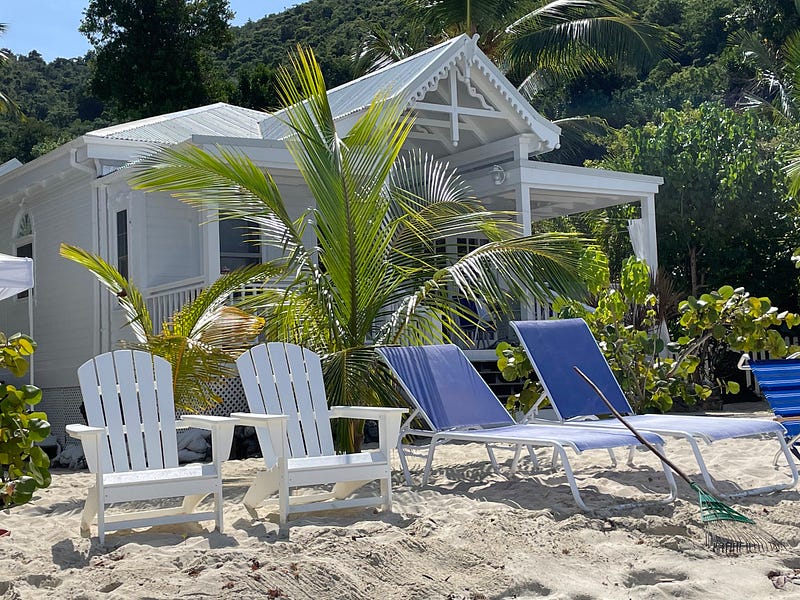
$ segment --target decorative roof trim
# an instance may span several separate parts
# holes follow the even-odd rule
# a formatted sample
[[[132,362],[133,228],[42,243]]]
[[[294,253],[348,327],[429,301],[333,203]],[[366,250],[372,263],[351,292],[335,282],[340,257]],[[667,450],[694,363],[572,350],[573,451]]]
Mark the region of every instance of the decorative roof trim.
[[[461,47],[456,51],[432,73],[414,88],[409,90],[409,108],[413,108],[415,103],[422,100],[429,92],[437,89],[440,81],[448,76],[454,69],[459,79],[463,78],[471,96],[475,97],[484,102],[483,97],[471,82],[471,70],[473,66],[477,68],[523,121],[542,138],[542,150],[548,151],[558,148],[560,144],[560,128],[540,115],[530,105],[493,64],[477,45],[478,37],[477,33],[471,38],[464,34],[455,40],[459,41]],[[458,66],[459,60],[464,62],[464,73],[462,76]],[[549,130],[549,135],[542,135],[542,127]]]

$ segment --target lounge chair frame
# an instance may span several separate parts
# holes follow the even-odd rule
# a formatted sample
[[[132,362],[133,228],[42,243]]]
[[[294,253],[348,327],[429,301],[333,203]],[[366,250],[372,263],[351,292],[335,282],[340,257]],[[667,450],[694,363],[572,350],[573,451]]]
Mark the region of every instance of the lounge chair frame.
[[[800,407],[800,353],[793,353],[784,359],[752,360],[746,352],[740,358],[737,365],[740,370],[751,371],[759,385],[762,393],[776,416],[775,420],[781,423],[788,430],[785,439],[788,447],[794,456],[800,458]],[[780,380],[765,377],[770,365],[788,367],[789,374],[786,368],[779,368]],[[773,460],[773,464],[777,465],[783,453],[778,450]],[[794,435],[791,431],[798,431]]]
[[[549,398],[551,405],[559,420],[564,424],[619,430],[624,426],[612,419],[599,420],[598,415],[607,414],[603,409],[585,415],[572,408],[566,414],[564,403],[552,391],[553,373],[545,372],[540,357],[554,355],[552,346],[544,349],[541,356],[531,342],[532,334],[537,330],[550,329],[551,341],[568,346],[573,354],[579,346],[587,352],[589,365],[576,361],[576,366],[589,373],[591,378],[601,387],[621,414],[628,416],[628,421],[637,429],[684,440],[689,444],[708,490],[716,496],[731,498],[762,494],[793,488],[799,480],[798,471],[784,438],[785,429],[772,421],[760,419],[734,420],[726,417],[715,417],[676,415],[636,415],[627,400],[595,339],[582,319],[564,319],[552,321],[516,321],[511,323],[536,372],[544,392],[527,416],[527,422],[540,422],[535,413],[545,398]],[[768,485],[726,493],[718,489],[709,471],[702,453],[699,442],[709,445],[716,440],[757,435],[774,437],[780,446],[778,452],[786,456],[792,479],[787,483]],[[741,431],[727,434],[718,429],[723,420],[750,426]],[[594,394],[578,377],[572,370],[572,365],[566,365],[565,375],[576,386],[585,386],[587,395]]]
[[[553,451],[552,465],[555,469],[559,461],[562,465],[571,493],[577,505],[584,511],[593,511],[582,498],[566,449],[570,448],[580,454],[583,450],[570,438],[570,434],[580,437],[585,433],[579,428],[571,428],[555,424],[518,424],[512,418],[458,347],[453,345],[426,346],[379,348],[379,352],[394,375],[412,409],[411,413],[401,426],[397,446],[399,457],[407,484],[413,485],[407,459],[408,450],[419,448],[402,442],[409,435],[430,438],[422,483],[427,486],[436,449],[440,444],[452,441],[460,441],[484,444],[493,470],[499,474],[500,470],[494,451],[500,446],[510,446],[515,451],[509,474],[514,475],[517,469],[523,447],[527,451],[536,469],[539,465],[534,449],[544,447]],[[418,390],[413,389],[396,362],[398,353],[413,353],[425,360],[429,360],[428,353],[445,352],[452,359],[447,368],[463,369],[464,376],[468,378],[473,391],[481,400],[485,399],[495,417],[494,422],[454,426],[445,429],[437,427],[435,418],[425,410]],[[608,450],[613,466],[618,465],[612,450],[615,446],[627,448],[638,445],[638,441],[628,433],[621,436],[605,437],[607,445],[590,448]],[[671,503],[677,496],[677,488],[671,470],[662,464],[669,491],[665,496],[656,502]],[[625,509],[651,502],[630,502],[602,508]],[[656,435],[649,440],[660,447],[664,442]],[[420,429],[413,426],[419,420],[431,429]]]

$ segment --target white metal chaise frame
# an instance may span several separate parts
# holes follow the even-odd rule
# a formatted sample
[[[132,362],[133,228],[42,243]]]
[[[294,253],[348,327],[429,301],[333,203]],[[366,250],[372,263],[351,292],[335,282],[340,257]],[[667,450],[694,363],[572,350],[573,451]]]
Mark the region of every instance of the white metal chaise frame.
[[[67,433],[81,440],[89,469],[96,477],[94,486],[89,489],[81,519],[81,533],[89,535],[92,520],[97,516],[98,540],[103,545],[106,531],[214,519],[217,531],[223,532],[222,463],[229,457],[236,418],[195,415],[188,415],[176,424],[211,430],[213,461],[207,464],[196,463],[178,466],[176,426],[171,367],[164,358],[136,350],[119,350],[94,357],[79,367],[78,374],[88,425],[74,424],[66,426]],[[106,514],[106,506],[113,503],[141,501],[183,496],[181,507]],[[214,510],[196,511],[197,506],[209,493],[214,495]]]
[[[279,523],[285,526],[290,514],[353,507],[379,506],[391,512],[392,498],[390,452],[395,447],[402,417],[408,409],[400,408],[341,406],[328,408],[320,357],[309,349],[289,343],[272,342],[255,346],[241,355],[236,362],[251,413],[232,413],[242,424],[255,427],[267,469],[259,473],[242,500],[253,518],[257,518],[256,507],[268,496],[278,492]],[[335,453],[330,423],[331,418],[377,419],[379,432],[379,449],[346,455]],[[380,494],[364,497],[348,498],[359,488],[373,480],[380,480]],[[293,488],[314,486],[334,483],[332,491],[312,494],[290,495]]]
[[[517,424],[457,346],[449,344],[443,345],[399,347],[383,347],[378,350],[414,409],[404,422],[398,437],[398,451],[407,483],[411,486],[411,477],[402,441],[406,434],[430,438],[422,484],[426,485],[429,479],[436,447],[449,441],[463,441],[484,444],[494,471],[500,472],[493,448],[500,444],[510,445],[515,449],[510,472],[513,477],[518,465],[522,447],[526,447],[535,466],[539,467],[533,448],[544,447],[553,450],[553,469],[561,462],[573,499],[581,509],[588,512],[592,510],[582,498],[566,450],[570,448],[579,454],[583,451],[580,446],[587,442],[586,429],[555,424]],[[396,362],[398,352],[408,358],[412,352],[416,359],[425,363],[426,368],[438,367],[438,359],[448,359],[446,372],[431,370],[426,376],[443,380],[451,376],[452,389],[462,382],[468,389],[458,389],[468,395],[474,407],[480,405],[489,422],[468,425],[464,424],[443,428],[437,425],[437,419],[422,407],[433,398],[423,398],[418,390],[412,389],[411,384]],[[603,441],[591,449],[606,449],[615,467],[616,463],[612,448],[638,445],[636,438],[626,432],[621,436],[613,432],[604,432]],[[661,463],[669,492],[656,503],[671,503],[677,496],[677,486],[671,470]],[[652,503],[636,501],[602,507],[618,510]],[[413,428],[413,423],[419,417],[431,430]],[[652,436],[649,441],[659,447],[664,443],[658,435],[648,434]],[[415,380],[418,384],[423,373],[415,372]],[[435,365],[430,362],[433,356]]]
[[[764,419],[732,419],[724,417],[677,415],[639,415],[635,414],[584,319],[562,319],[545,321],[513,321],[511,324],[534,369],[544,391],[527,416],[527,422],[543,422],[535,416],[541,402],[547,397],[559,420],[566,425],[619,430],[624,430],[624,426],[614,419],[598,420],[597,416],[608,412],[594,392],[584,384],[573,370],[571,365],[576,365],[598,384],[618,411],[638,430],[681,439],[688,443],[692,451],[707,489],[717,497],[736,498],[790,489],[797,485],[800,476],[784,438],[785,430],[776,422]],[[763,434],[777,439],[780,452],[786,457],[790,471],[790,482],[761,486],[727,493],[719,489],[710,474],[698,442],[703,441],[707,446],[717,439],[744,437]],[[727,420],[726,427],[748,429],[753,431],[719,437],[718,422]],[[568,392],[579,393],[587,398],[580,402],[581,410],[563,401]],[[539,334],[542,329],[549,329],[546,339],[539,337],[539,348],[534,347],[533,340],[527,336]],[[548,368],[563,374],[564,382],[558,381],[555,373],[545,372],[545,361],[554,361]],[[569,382],[563,393],[555,391],[556,386]],[[557,360],[565,350],[569,352],[569,359]]]

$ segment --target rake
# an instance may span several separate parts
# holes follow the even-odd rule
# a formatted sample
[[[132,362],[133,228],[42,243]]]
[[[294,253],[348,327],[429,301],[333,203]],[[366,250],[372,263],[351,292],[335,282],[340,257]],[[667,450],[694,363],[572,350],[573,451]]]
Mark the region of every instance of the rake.
[[[744,552],[759,552],[784,549],[784,544],[773,536],[757,527],[754,521],[711,495],[688,477],[685,473],[650,443],[620,414],[594,382],[576,366],[572,366],[574,370],[587,382],[606,405],[613,415],[648,449],[652,452],[677,475],[682,479],[698,494],[701,517],[706,537],[706,545],[716,552],[728,554],[736,554]]]

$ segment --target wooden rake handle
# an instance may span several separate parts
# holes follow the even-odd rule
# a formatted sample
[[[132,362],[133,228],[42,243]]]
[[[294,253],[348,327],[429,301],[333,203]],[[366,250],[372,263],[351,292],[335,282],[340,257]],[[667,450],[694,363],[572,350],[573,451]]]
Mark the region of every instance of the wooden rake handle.
[[[663,453],[641,435],[617,410],[606,397],[596,384],[584,373],[576,366],[572,368],[586,381],[605,404],[611,412],[637,439],[640,442],[658,457],[663,463],[667,465],[680,477],[690,485],[693,485],[692,480],[678,467],[670,460],[663,455]]]

